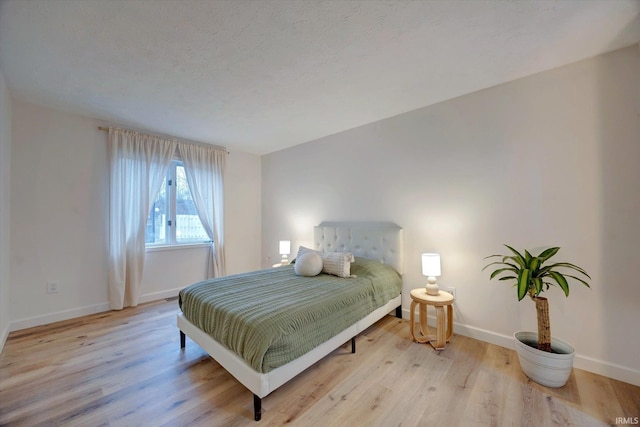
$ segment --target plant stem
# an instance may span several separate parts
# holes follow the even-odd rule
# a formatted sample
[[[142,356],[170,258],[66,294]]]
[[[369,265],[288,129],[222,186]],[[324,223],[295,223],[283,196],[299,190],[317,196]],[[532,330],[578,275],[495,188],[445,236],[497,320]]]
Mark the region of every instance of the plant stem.
[[[538,329],[538,349],[542,351],[551,352],[551,339],[550,326],[548,302],[547,298],[541,297],[533,297],[536,306]]]

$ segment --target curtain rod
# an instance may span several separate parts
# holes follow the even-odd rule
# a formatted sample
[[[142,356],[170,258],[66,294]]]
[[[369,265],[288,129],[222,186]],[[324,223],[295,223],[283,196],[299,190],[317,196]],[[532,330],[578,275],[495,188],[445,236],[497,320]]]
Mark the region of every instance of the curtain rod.
[[[196,142],[194,141],[183,141],[185,142],[196,145],[200,145],[220,149],[226,152],[226,154],[230,154],[229,150],[225,147],[221,147],[216,145]],[[123,130],[128,132],[145,133],[143,132],[137,131],[119,128],[113,127],[113,129],[118,129]],[[110,127],[98,126],[98,129],[102,131],[109,131]],[[177,140],[181,138],[169,137],[171,139],[175,139]],[[157,136],[166,138],[166,136],[159,135],[155,135]]]

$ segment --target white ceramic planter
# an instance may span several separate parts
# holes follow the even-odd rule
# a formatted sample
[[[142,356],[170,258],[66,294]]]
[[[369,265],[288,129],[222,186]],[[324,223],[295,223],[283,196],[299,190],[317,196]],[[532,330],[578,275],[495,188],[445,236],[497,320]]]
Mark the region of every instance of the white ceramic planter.
[[[569,378],[572,369],[575,352],[572,346],[565,342],[556,338],[552,338],[551,347],[556,353],[545,352],[537,349],[526,344],[527,342],[532,343],[537,347],[537,333],[520,331],[514,334],[515,342],[515,348],[517,352],[520,364],[524,372],[529,378],[538,383],[546,386],[555,388],[564,386]]]

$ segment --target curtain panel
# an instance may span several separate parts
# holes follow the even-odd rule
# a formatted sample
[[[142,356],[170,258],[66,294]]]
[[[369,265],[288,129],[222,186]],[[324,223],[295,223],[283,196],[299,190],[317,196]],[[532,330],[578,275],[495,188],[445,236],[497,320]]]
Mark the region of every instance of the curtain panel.
[[[226,275],[224,240],[224,174],[227,151],[214,147],[209,147],[179,142],[178,147],[185,168],[185,172],[195,206],[202,224],[212,242],[211,244],[207,270],[207,279]]]
[[[118,310],[128,306],[137,306],[140,297],[145,255],[145,229],[151,201],[157,196],[179,141],[161,138],[120,129],[108,128],[108,141],[110,172],[109,205],[109,238],[108,283],[110,308]]]

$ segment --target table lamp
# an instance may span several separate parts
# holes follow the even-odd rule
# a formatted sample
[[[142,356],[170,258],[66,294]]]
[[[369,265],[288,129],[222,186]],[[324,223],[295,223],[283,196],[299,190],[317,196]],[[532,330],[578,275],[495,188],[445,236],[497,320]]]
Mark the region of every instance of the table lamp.
[[[282,265],[286,265],[289,264],[288,257],[290,253],[290,249],[291,245],[289,240],[283,240],[279,242],[279,252],[281,256],[282,254],[281,263]]]
[[[426,293],[429,295],[435,296],[439,295],[439,290],[438,286],[436,282],[436,277],[441,276],[440,255],[435,253],[423,253],[422,256],[422,274],[427,277]]]

